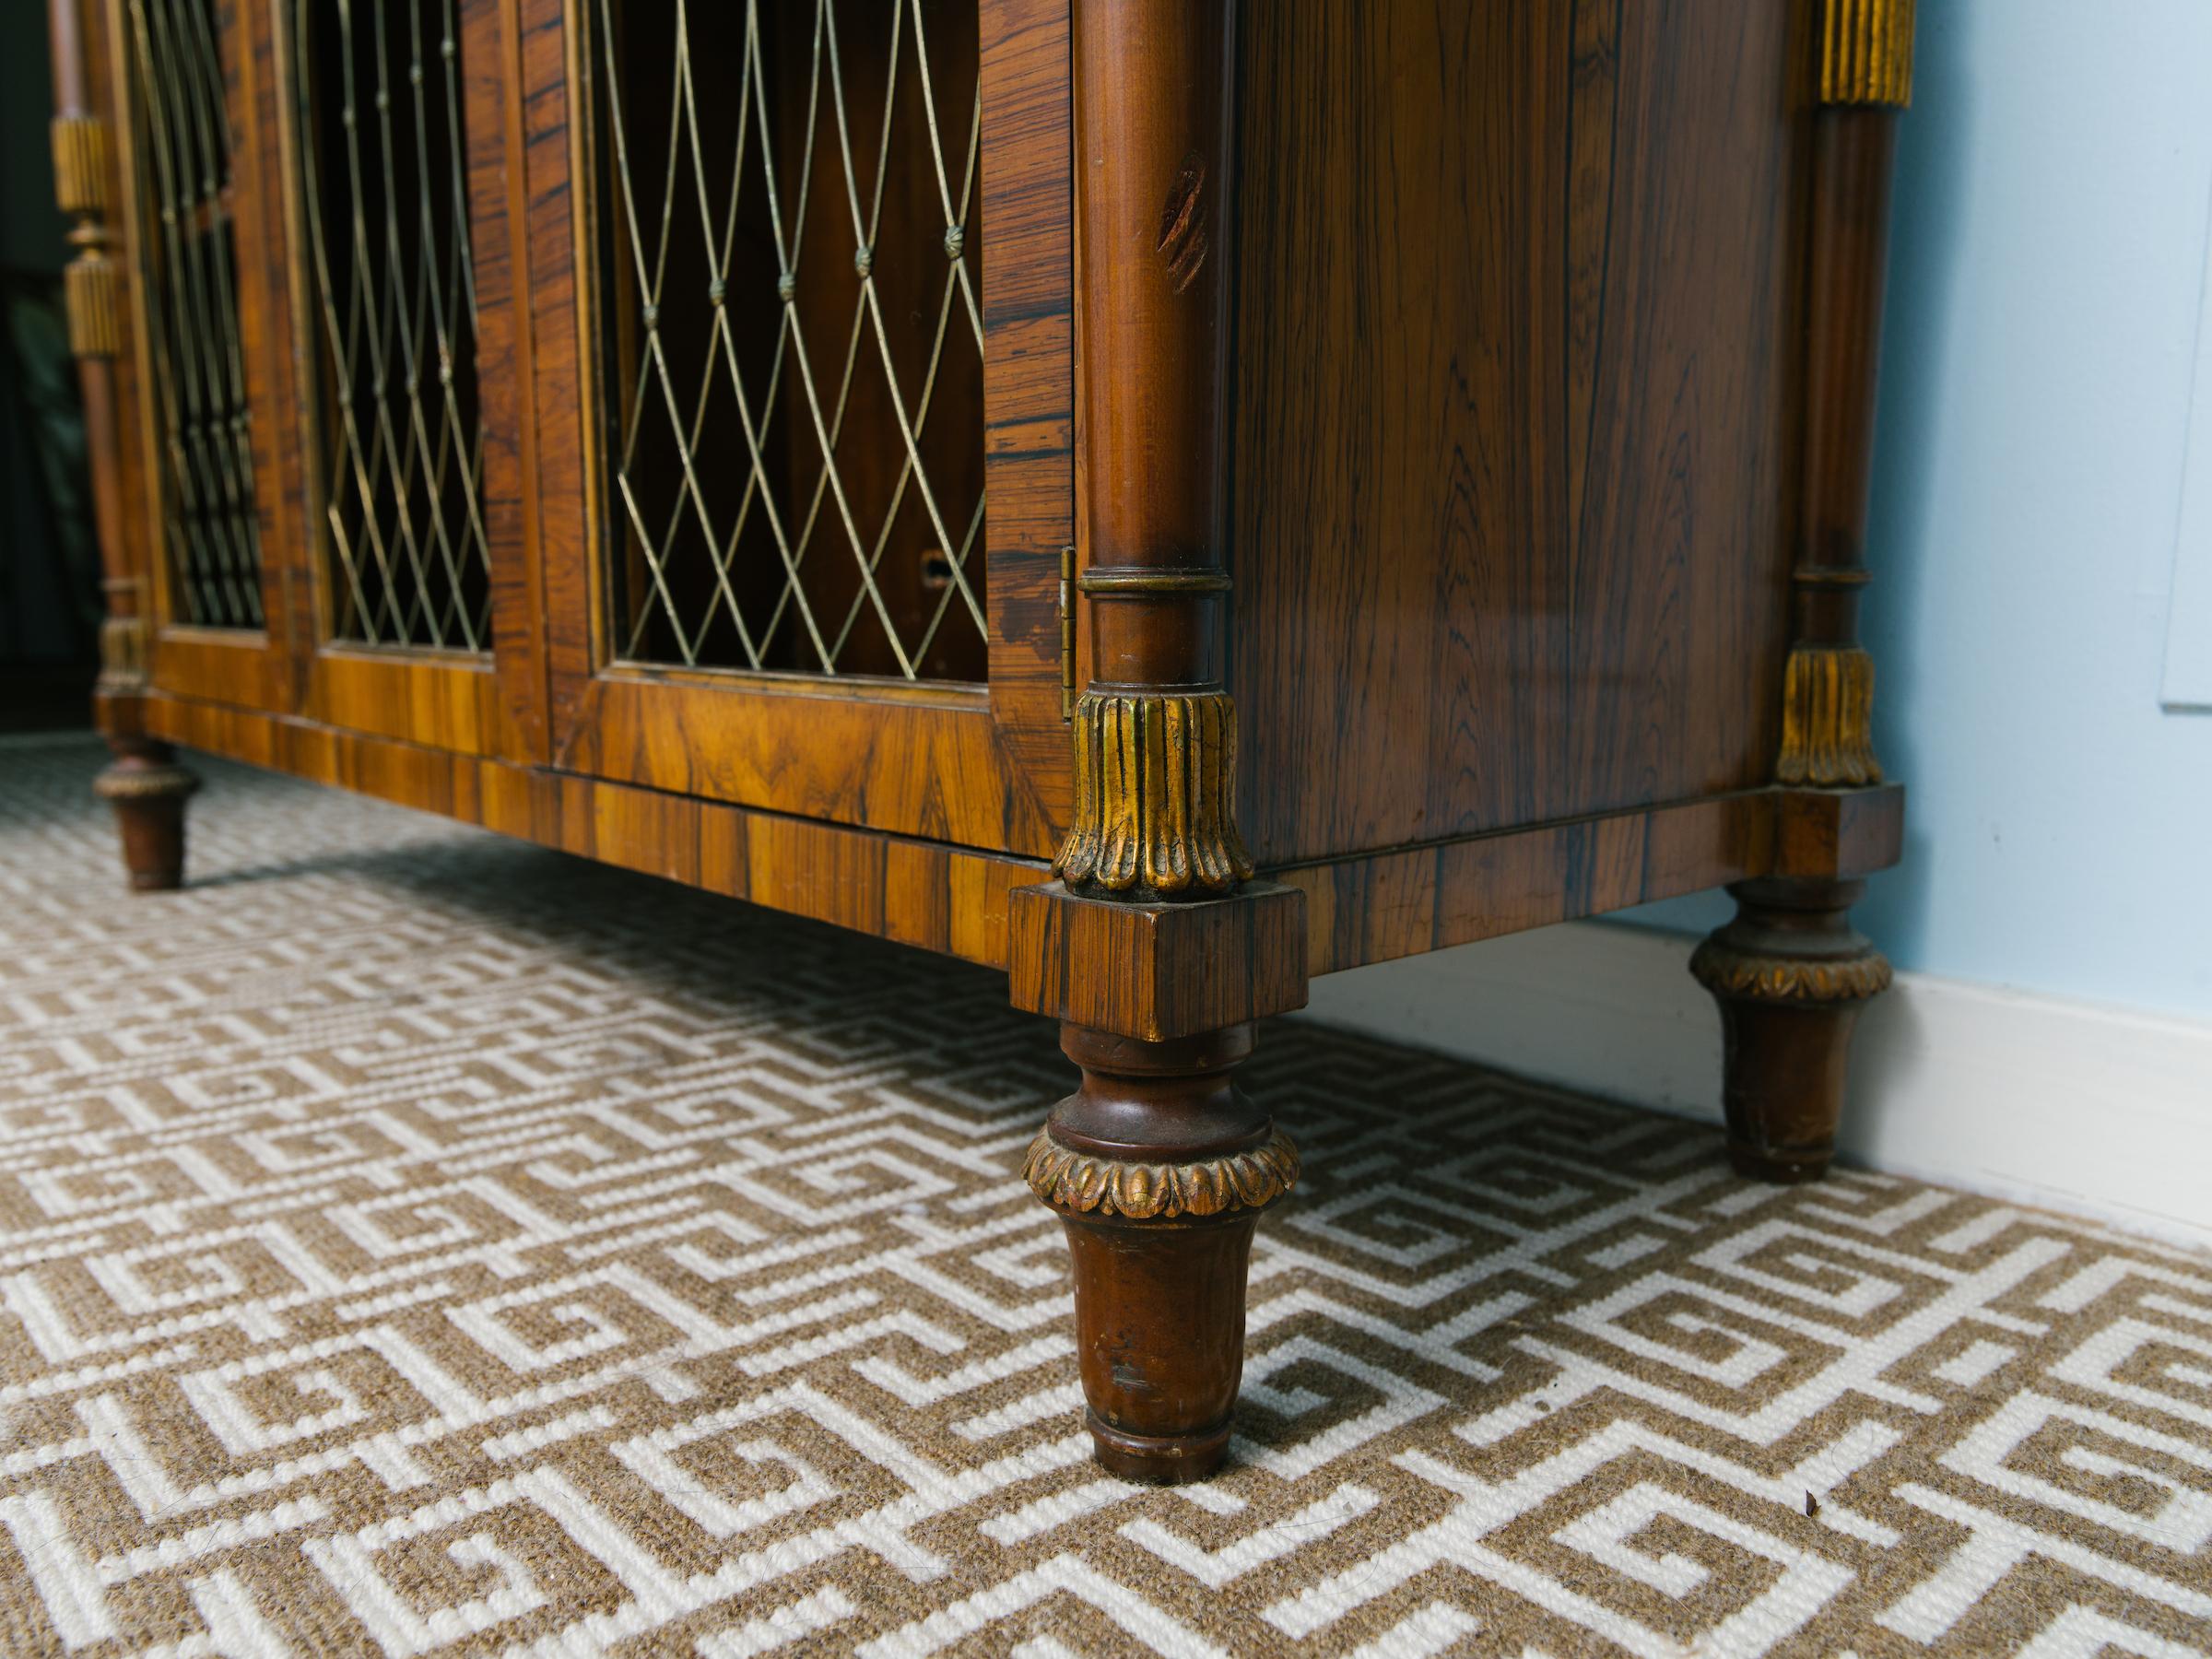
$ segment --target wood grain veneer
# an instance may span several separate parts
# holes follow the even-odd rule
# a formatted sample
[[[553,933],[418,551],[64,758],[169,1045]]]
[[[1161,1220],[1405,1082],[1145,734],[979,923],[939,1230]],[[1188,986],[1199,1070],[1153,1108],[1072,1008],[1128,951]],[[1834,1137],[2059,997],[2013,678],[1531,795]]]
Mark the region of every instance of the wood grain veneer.
[[[1804,120],[1793,99],[1793,7],[1708,0],[1666,6],[1606,0],[1537,0],[1512,6],[1253,6],[1243,18],[1242,223],[1238,320],[1231,687],[1244,721],[1240,791],[1248,841],[1262,866],[1745,789],[1767,782],[1778,736],[1776,695],[1785,645],[1786,503]]]
[[[1090,1432],[1105,1466],[1144,1479],[1201,1477],[1228,1448],[1253,1228],[1299,1177],[1294,1137],[1235,1084],[1261,1019],[1303,1004],[1308,976],[1725,885],[1740,908],[1694,959],[1723,1011],[1732,1147],[1762,1179],[1810,1179],[1826,1167],[1851,1025],[1888,969],[1847,917],[1866,877],[1901,856],[1903,796],[1873,759],[1871,659],[1857,641],[1888,178],[1912,61],[1910,0],[1531,0],[1468,6],[1421,0],[977,0],[987,653],[959,685],[631,663],[617,636],[638,574],[609,503],[610,399],[635,335],[603,331],[629,278],[602,269],[609,223],[576,0],[458,0],[494,649],[473,656],[331,643],[316,380],[305,362],[295,100],[287,95],[287,3],[218,8],[268,627],[183,629],[167,589],[145,317],[153,255],[117,33],[127,0],[50,0],[80,264],[119,247],[132,304],[80,334],[111,617],[97,712],[116,757],[102,777],[137,885],[182,880],[187,772],[171,746],[203,748],[865,933],[1006,969],[1015,1002],[1054,1018],[1079,1077],[1024,1161],[1031,1190],[1066,1223]],[[801,238],[817,272],[830,251],[875,270],[826,220]],[[799,36],[776,17],[764,78],[793,73]],[[102,122],[115,159],[109,196],[88,184]],[[725,59],[741,35],[718,18],[693,46]],[[901,463],[881,453],[854,463],[879,489]],[[935,209],[901,207],[904,242]]]

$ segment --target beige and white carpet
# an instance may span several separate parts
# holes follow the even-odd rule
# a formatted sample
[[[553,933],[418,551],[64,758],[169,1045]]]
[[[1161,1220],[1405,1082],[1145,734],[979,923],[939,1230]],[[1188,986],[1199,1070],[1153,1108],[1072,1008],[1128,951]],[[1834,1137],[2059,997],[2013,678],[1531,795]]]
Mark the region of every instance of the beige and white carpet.
[[[1008,1013],[996,977],[349,798],[214,764],[194,814],[190,891],[125,897],[108,822],[85,790],[99,752],[80,740],[0,747],[0,1652],[253,1655],[295,1653],[1266,1654],[1913,1653],[2194,1653],[2212,1647],[2212,1262],[2052,1217],[1863,1172],[1787,1194],[1734,1181],[1713,1134],[1294,1022],[1270,1031],[1250,1077],[1307,1151],[1305,1183],[1260,1234],[1241,1439],[1214,1484],[1171,1492],[1106,1479],[1087,1461],[1058,1229],[1018,1179],[1019,1155],[1068,1073],[1043,1022]]]

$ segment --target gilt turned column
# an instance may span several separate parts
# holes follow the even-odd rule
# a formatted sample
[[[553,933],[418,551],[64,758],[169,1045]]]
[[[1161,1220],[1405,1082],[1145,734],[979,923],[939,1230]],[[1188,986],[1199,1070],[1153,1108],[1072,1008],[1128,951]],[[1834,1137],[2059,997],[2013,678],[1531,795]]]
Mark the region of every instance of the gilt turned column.
[[[1911,93],[1914,0],[1816,0],[1811,193],[1806,275],[1802,486],[1792,581],[1794,629],[1783,689],[1783,732],[1774,781],[1784,791],[1869,791],[1883,782],[1871,735],[1873,662],[1858,638],[1890,188],[1896,124]],[[1861,1008],[1890,983],[1890,965],[1847,921],[1863,882],[1787,876],[1736,884],[1737,916],[1699,947],[1690,967],[1721,1004],[1724,1043],[1724,1103],[1732,1156],[1740,1173],[1782,1182],[1818,1179],[1830,1160],[1845,1091],[1847,1044]]]
[[[100,637],[101,669],[95,691],[95,716],[114,757],[93,787],[114,809],[130,884],[140,891],[177,888],[182,877],[184,803],[199,783],[144,726],[146,631],[144,583],[133,568],[123,527],[115,367],[125,339],[124,277],[112,221],[117,198],[110,126],[92,99],[88,59],[105,61],[105,53],[87,52],[88,31],[102,28],[97,6],[80,12],[79,0],[51,0],[50,34],[56,112],[52,129],[57,201],[71,220],[72,260],[65,270],[65,300],[70,345],[78,365],[96,534],[101,559],[106,616]]]
[[[1026,1162],[1030,1188],[1064,1219],[1074,1268],[1080,1365],[1099,1462],[1126,1477],[1172,1481],[1203,1477],[1224,1458],[1241,1367],[1247,1263],[1257,1219],[1297,1179],[1296,1150],[1233,1079],[1254,1042],[1254,1020],[1304,1004],[1302,894],[1255,881],[1234,816],[1235,713],[1221,677],[1230,582],[1224,561],[1223,374],[1233,219],[1230,8],[1220,0],[1082,0],[1076,8],[1075,94],[1079,238],[1079,438],[1085,455],[1084,571],[1077,582],[1091,675],[1073,714],[1075,814],[1050,885],[1017,891],[1010,906],[1011,989],[1016,1005],[1060,1018],[1063,1049],[1081,1070],[1081,1085],[1053,1111]]]

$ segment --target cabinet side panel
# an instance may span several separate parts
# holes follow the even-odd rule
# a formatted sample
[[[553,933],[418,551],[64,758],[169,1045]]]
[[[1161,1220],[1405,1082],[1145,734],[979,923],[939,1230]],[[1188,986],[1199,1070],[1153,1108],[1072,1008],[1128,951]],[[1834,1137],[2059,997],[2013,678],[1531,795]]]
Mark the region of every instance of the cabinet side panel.
[[[1783,650],[1802,137],[1794,8],[1705,1],[1545,0],[1513,7],[1344,6],[1302,1],[1245,12],[1241,127],[1243,181],[1236,344],[1233,689],[1242,714],[1241,786],[1254,857],[1272,865],[1705,795],[1762,783],[1771,771]]]
[[[982,0],[979,7],[982,132],[981,179],[983,218],[990,227],[982,263],[983,385],[991,698],[994,718],[1016,771],[1055,837],[1066,827],[1072,798],[1070,747],[1063,710],[1060,612],[1057,598],[1061,547],[1075,541],[1074,271],[1070,7],[1067,0]]]

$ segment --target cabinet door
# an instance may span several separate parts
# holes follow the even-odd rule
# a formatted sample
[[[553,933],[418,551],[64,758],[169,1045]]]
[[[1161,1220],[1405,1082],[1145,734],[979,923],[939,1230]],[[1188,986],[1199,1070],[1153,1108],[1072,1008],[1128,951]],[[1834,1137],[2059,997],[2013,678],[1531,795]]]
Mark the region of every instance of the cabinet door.
[[[1056,590],[1074,504],[1066,7],[971,0],[726,6],[657,0],[521,0],[552,755],[558,766],[603,777],[927,839],[1041,856],[1066,818],[1068,786]]]
[[[274,85],[271,156],[283,179],[284,346],[297,492],[290,559],[301,713],[320,723],[459,752],[526,759],[545,753],[542,636],[525,464],[528,386],[517,189],[522,175],[512,16],[498,0],[268,0],[265,24]]]
[[[121,210],[131,264],[130,351],[119,364],[124,524],[134,568],[147,574],[148,669],[159,688],[179,695],[266,710],[289,706],[290,591],[282,559],[272,555],[283,534],[280,426],[270,416],[279,395],[281,350],[272,339],[283,297],[268,281],[274,201],[252,113],[265,94],[265,70],[238,8],[220,0],[110,0],[103,16],[119,147]]]

